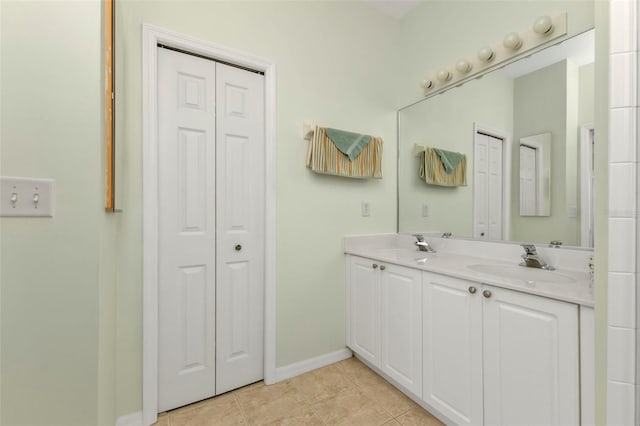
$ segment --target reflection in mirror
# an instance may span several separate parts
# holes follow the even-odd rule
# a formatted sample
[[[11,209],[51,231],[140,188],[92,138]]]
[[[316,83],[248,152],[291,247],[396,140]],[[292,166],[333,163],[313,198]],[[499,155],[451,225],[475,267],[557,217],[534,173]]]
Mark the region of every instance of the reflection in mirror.
[[[592,246],[593,227],[591,206],[592,164],[594,100],[594,36],[591,30],[508,65],[441,94],[431,96],[399,111],[398,187],[398,232],[451,233],[456,237],[548,243],[552,241],[562,241],[564,246]],[[420,159],[415,153],[415,145],[462,153],[467,157],[467,186],[446,187],[430,185],[419,177]]]
[[[542,134],[525,137],[520,139],[520,172],[519,176],[520,182],[520,216],[550,216],[550,161],[551,133]]]

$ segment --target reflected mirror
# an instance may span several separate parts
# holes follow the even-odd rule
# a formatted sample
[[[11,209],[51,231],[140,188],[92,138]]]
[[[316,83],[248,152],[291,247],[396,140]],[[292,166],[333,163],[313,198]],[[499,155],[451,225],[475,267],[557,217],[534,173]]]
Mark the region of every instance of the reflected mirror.
[[[455,237],[547,243],[557,240],[568,246],[593,247],[592,177],[593,173],[594,68],[594,31],[590,30],[447,91],[429,97],[399,110],[398,185],[398,232],[451,233]],[[458,173],[454,177],[441,170],[443,178],[433,179],[433,173],[425,173],[438,159],[446,163],[448,157],[464,155],[464,159],[451,173]]]
[[[521,138],[519,145],[519,160],[520,164],[519,171],[519,185],[520,216],[550,216],[550,165],[551,133],[545,133]]]

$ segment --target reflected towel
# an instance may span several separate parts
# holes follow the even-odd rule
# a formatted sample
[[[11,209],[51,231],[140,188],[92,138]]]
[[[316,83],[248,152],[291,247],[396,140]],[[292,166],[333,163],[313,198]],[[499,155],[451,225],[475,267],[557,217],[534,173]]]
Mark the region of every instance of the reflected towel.
[[[316,127],[308,148],[306,165],[313,171],[317,173],[328,174],[339,176],[357,178],[382,178],[382,154],[383,140],[377,137],[371,137],[370,142],[363,148],[355,159],[351,160],[341,151],[337,147],[333,141],[326,135],[326,129],[320,127]]]
[[[450,173],[458,166],[458,164],[462,161],[465,156],[461,153],[443,150],[435,148],[433,149],[439,157],[447,174]]]
[[[340,151],[349,157],[350,160],[354,160],[358,156],[362,149],[368,145],[372,138],[371,136],[334,129],[330,128],[326,128],[325,131],[327,135]]]
[[[458,186],[466,186],[466,155],[460,154],[461,158],[451,173],[447,173],[441,158],[434,148],[423,147],[425,148],[415,150],[419,157],[419,176],[428,184],[453,187]]]

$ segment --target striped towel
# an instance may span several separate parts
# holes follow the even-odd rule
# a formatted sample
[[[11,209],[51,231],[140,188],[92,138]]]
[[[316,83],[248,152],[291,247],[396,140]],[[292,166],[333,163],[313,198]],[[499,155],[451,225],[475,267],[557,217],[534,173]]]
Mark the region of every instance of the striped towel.
[[[316,127],[308,149],[306,165],[313,171],[317,173],[328,174],[339,176],[357,178],[382,178],[382,152],[383,142],[381,138],[376,137],[372,137],[370,142],[362,149],[356,158],[350,160],[348,156],[341,152],[327,135],[325,129],[321,127]]]
[[[460,154],[462,157],[456,167],[449,173],[447,173],[444,166],[441,158],[438,154],[435,149],[426,147],[418,153],[420,159],[419,176],[428,184],[453,187],[456,186],[467,186],[466,179],[466,155]]]

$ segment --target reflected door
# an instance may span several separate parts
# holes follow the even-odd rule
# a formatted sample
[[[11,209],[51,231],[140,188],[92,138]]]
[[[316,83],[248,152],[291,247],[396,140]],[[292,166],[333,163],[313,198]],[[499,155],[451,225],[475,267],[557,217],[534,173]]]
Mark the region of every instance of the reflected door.
[[[503,238],[502,232],[503,226],[503,202],[502,198],[503,190],[503,139],[476,132],[474,152],[474,238],[489,240],[499,240]]]

